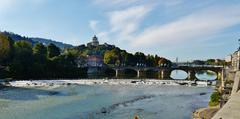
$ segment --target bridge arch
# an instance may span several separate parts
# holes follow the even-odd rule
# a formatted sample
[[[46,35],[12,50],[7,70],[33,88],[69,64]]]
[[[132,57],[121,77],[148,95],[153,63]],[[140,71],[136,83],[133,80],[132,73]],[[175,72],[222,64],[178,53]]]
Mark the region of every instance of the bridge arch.
[[[180,70],[184,72],[186,77],[186,72],[187,74],[187,78],[185,77],[181,78],[181,79],[194,80],[198,80],[197,76],[196,78],[196,74],[198,71],[205,70],[209,70],[217,73],[217,76],[219,80],[222,76],[222,68],[224,67],[208,66],[175,66],[171,67],[116,67],[112,68],[116,71],[116,76],[114,77],[118,78],[118,76],[122,74],[124,75],[128,73],[130,73],[131,74],[130,77],[133,78],[145,78],[149,77],[147,75],[149,71],[158,72],[157,74],[159,79],[178,79],[174,77],[171,77],[172,72],[173,72],[176,70]],[[131,73],[132,71],[132,74]]]
[[[216,80],[220,77],[218,76],[222,74],[218,74],[221,72],[214,70],[197,70],[195,74],[196,79],[199,80]]]
[[[170,77],[171,79],[178,80],[178,79],[182,80],[186,80],[188,77],[188,72],[186,70],[178,69],[173,69],[175,70],[171,70]]]

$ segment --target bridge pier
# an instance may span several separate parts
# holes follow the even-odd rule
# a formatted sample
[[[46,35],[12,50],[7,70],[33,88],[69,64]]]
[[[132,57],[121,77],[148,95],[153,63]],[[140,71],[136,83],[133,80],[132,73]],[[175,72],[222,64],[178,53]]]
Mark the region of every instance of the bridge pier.
[[[196,75],[195,71],[191,70],[189,70],[188,73],[188,78],[186,79],[191,80],[195,80],[196,78],[195,73]]]
[[[142,70],[137,70],[137,78],[145,77],[146,75],[146,71]]]
[[[119,69],[115,69],[116,74],[115,72],[115,78],[119,78],[120,76],[124,75],[124,74],[123,70]]]
[[[168,70],[164,69],[162,70],[159,71],[160,76],[159,74],[160,78],[161,79],[169,79],[170,77],[170,72]]]
[[[222,78],[222,71],[218,71],[220,72],[217,72],[217,80],[221,80]]]
[[[119,70],[117,69],[115,70],[116,74],[115,72],[115,77],[118,78],[119,74]]]

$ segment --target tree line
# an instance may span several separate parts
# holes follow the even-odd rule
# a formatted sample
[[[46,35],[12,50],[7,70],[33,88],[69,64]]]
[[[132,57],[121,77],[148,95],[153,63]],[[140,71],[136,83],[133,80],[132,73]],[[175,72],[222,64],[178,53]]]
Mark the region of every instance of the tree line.
[[[134,66],[145,67],[143,66],[150,67],[154,67],[163,66],[168,67],[166,66],[171,66],[172,62],[166,58],[160,57],[157,55],[149,55],[151,54],[145,55],[145,54],[141,52],[137,52],[134,54],[128,52],[112,45],[106,44],[101,44],[103,45],[95,46],[89,46],[81,45],[77,47],[73,48],[69,48],[64,51],[70,52],[74,52],[74,54],[78,54],[79,56],[86,57],[92,55],[97,55],[103,57],[104,64],[105,64],[108,66]]]
[[[150,67],[154,67],[161,66],[167,67],[172,65],[171,61],[165,58],[154,55],[146,55],[140,52],[133,54],[114,46],[115,45],[104,44],[97,46],[90,46],[80,45],[76,47],[70,48],[61,49],[53,44],[45,45],[41,43],[33,44],[25,40],[19,40],[14,42],[11,38],[3,34],[0,34],[0,78],[26,79],[59,78],[83,78],[87,77],[87,57],[91,55],[97,55],[101,56],[105,67],[118,66],[127,66]]]
[[[61,49],[56,46],[57,45],[51,44],[50,44],[46,46],[40,43],[38,43],[34,46],[29,42],[22,40],[14,42],[11,38],[6,36],[2,34],[0,34],[0,78],[26,79],[30,79],[53,78],[75,78],[86,77],[87,68],[82,68],[77,66],[76,57],[70,53],[61,53]]]

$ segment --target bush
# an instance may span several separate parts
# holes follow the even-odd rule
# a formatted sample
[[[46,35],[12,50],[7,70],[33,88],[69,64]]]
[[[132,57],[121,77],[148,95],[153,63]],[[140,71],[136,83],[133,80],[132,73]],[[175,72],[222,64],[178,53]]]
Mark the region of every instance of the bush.
[[[219,103],[220,97],[220,93],[218,92],[213,92],[210,98],[209,105],[210,106],[217,106]]]

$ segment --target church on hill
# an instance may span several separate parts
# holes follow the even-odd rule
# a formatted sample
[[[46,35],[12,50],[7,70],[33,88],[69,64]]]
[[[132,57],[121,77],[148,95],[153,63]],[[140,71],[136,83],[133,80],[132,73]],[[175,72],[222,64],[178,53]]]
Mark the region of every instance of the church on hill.
[[[96,36],[95,34],[94,37],[93,37],[91,42],[87,43],[88,48],[90,46],[95,46],[95,47],[99,45],[99,42],[97,37]]]

